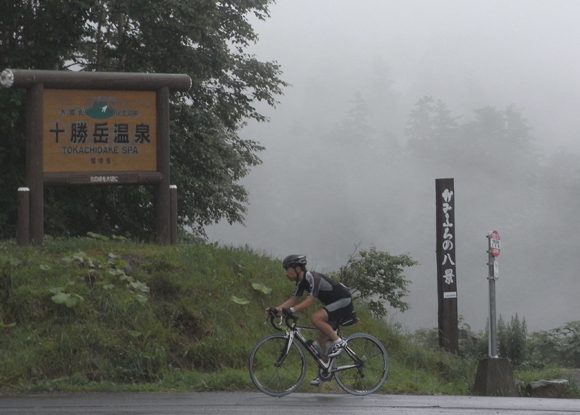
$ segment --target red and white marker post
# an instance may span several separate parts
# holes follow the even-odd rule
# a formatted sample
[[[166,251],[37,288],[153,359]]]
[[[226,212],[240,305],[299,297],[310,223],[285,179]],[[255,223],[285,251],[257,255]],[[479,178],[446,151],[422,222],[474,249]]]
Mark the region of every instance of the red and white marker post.
[[[495,283],[498,278],[498,263],[496,259],[500,254],[501,248],[500,237],[497,231],[494,230],[488,234],[488,255],[489,277],[488,275],[489,285],[490,311],[489,320],[489,356],[493,358],[498,358],[497,345],[497,336],[496,313],[496,298]]]

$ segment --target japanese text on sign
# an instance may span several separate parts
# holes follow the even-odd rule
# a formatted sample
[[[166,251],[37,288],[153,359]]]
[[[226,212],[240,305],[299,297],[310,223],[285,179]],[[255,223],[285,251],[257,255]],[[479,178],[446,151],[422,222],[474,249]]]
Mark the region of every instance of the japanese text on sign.
[[[54,90],[46,89],[44,95],[43,146],[44,172],[107,171],[153,171],[157,169],[156,118],[155,91],[101,91],[79,90]]]
[[[442,243],[443,257],[441,265],[447,266],[444,270],[443,278],[445,279],[445,284],[450,285],[454,283],[454,270],[455,262],[454,257],[455,253],[454,246],[454,236],[452,230],[454,225],[450,220],[450,211],[452,210],[452,206],[451,202],[453,197],[453,192],[446,188],[442,195],[444,201],[442,208],[444,214],[445,220],[442,225],[444,230]]]
[[[437,237],[437,280],[438,292],[442,299],[453,299],[457,298],[457,291],[456,260],[455,255],[456,249],[454,215],[454,190],[453,179],[436,179]]]

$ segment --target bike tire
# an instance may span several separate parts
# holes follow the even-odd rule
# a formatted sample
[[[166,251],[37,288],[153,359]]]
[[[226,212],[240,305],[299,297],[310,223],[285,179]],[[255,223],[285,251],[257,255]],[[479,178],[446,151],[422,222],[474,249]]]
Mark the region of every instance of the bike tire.
[[[336,369],[334,373],[335,379],[342,389],[351,394],[359,396],[367,395],[376,391],[381,387],[386,380],[388,373],[388,356],[386,350],[379,340],[370,335],[362,333],[357,333],[347,337],[347,347],[337,356],[335,361]],[[354,367],[347,368],[349,365]]]
[[[303,380],[306,372],[306,361],[304,353],[301,347],[295,343],[292,344],[286,356],[282,356],[286,348],[288,339],[286,335],[279,333],[274,333],[263,338],[256,344],[250,354],[248,367],[251,379],[257,388],[261,391],[271,396],[276,397],[284,396],[296,390]]]

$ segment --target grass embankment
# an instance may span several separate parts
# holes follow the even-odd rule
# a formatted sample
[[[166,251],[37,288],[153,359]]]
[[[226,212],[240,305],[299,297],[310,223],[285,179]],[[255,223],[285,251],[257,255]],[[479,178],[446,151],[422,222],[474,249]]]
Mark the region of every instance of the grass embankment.
[[[18,247],[12,242],[0,242],[0,390],[19,392],[27,391],[180,390],[198,391],[213,390],[255,390],[246,371],[247,357],[256,341],[273,329],[264,323],[264,308],[281,303],[291,292],[292,286],[284,277],[278,261],[247,248],[220,247],[214,244],[164,247],[96,237],[57,241],[49,239],[40,247]],[[345,334],[357,331],[372,333],[385,344],[390,356],[390,372],[382,393],[451,394],[467,394],[472,385],[477,364],[475,360],[463,359],[420,346],[407,335],[379,320],[372,319],[363,305],[358,303],[357,310],[361,323],[345,329]],[[335,382],[330,382],[321,389],[327,392],[338,391]],[[304,382],[303,391],[320,391]],[[311,363],[308,376],[316,376]]]

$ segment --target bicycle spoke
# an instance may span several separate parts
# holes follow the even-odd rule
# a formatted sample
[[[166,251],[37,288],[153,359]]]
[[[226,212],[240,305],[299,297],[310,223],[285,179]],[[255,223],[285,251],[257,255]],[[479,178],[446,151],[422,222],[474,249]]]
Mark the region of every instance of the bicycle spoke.
[[[250,375],[255,385],[263,392],[272,396],[283,396],[290,393],[296,389],[303,380],[306,369],[306,363],[303,351],[294,342],[284,357],[287,339],[283,334],[272,334],[264,338],[255,346],[250,355],[249,368]]]
[[[335,373],[335,377],[340,386],[346,391],[355,395],[364,395],[369,394],[379,389],[386,379],[388,372],[388,359],[386,351],[380,342],[372,336],[366,334],[358,333],[347,338],[348,344],[348,348],[339,355],[336,360],[337,371]],[[350,368],[344,368],[350,366]]]

